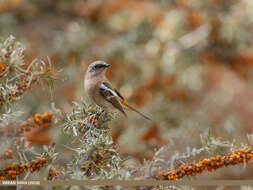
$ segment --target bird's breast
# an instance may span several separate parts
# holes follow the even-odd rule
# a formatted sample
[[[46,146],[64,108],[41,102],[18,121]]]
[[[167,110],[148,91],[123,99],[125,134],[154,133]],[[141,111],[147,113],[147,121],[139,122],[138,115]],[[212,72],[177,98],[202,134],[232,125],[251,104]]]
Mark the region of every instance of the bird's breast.
[[[101,104],[101,99],[100,101],[101,95],[99,93],[99,85],[100,87],[102,80],[101,82],[101,78],[97,78],[93,77],[91,78],[86,78],[84,82],[84,84],[85,90],[90,99],[94,101],[97,104]]]

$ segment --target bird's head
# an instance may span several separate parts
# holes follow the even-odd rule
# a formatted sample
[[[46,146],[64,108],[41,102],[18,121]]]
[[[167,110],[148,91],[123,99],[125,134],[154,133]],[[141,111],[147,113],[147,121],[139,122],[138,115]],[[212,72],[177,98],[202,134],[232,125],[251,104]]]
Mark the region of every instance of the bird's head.
[[[106,69],[111,65],[103,61],[96,61],[92,63],[88,66],[87,73],[87,74],[92,75],[98,75],[104,73],[105,73]]]

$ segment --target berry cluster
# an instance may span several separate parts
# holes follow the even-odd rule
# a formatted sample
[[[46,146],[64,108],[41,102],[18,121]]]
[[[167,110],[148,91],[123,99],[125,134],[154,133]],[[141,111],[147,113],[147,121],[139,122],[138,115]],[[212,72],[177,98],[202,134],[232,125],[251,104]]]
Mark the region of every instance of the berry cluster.
[[[25,92],[31,88],[31,84],[35,83],[37,81],[36,78],[33,78],[31,81],[27,79],[30,77],[25,78],[23,81],[21,81],[16,83],[13,87],[8,95],[9,97],[9,101],[10,101],[14,100],[18,98],[24,94],[25,94]]]
[[[78,129],[80,133],[84,134],[90,129],[88,125],[86,124],[84,124],[80,121],[78,124]],[[101,127],[98,125],[99,122],[98,118],[96,116],[92,116],[88,118],[88,122],[93,125],[93,127],[97,128]],[[84,136],[83,135],[82,140],[85,140],[86,138],[86,136]],[[91,135],[92,135],[91,131],[90,134]]]
[[[96,150],[92,151],[89,157],[91,161],[90,162],[88,161],[82,164],[82,165],[81,169],[86,172],[84,173],[88,176],[92,175],[92,174],[96,169],[101,167],[104,162],[108,159],[109,159],[113,156],[113,152],[109,151],[111,150],[104,149],[100,150],[94,149]]]
[[[9,159],[13,159],[13,154],[12,150],[9,150],[5,152],[3,156],[0,157],[0,161],[6,160]]]
[[[21,165],[14,163],[8,165],[3,169],[0,170],[0,180],[15,180],[17,176],[21,175],[22,174],[26,173],[26,171],[30,171],[32,173],[36,171],[38,171],[42,168],[46,166],[47,166],[47,159],[43,157],[37,157],[36,159],[31,161],[31,162]]]
[[[32,129],[37,128],[46,128],[50,126],[53,122],[53,114],[48,112],[47,112],[42,115],[40,114],[34,114],[36,115],[30,118],[20,126],[18,128],[14,127],[8,127],[8,129],[2,129],[0,132],[0,134],[4,134],[7,136],[17,136],[22,135],[27,132],[30,132]]]
[[[63,173],[52,168],[51,167],[48,173],[47,180],[52,180],[59,179],[59,178],[62,174]]]
[[[90,117],[89,120],[90,123],[95,125],[95,124],[99,123],[98,122],[97,118],[93,116],[94,117]]]
[[[53,120],[52,117],[53,119],[53,114],[48,112],[45,112],[43,115],[39,114],[35,114],[35,116],[30,118],[29,120],[30,124],[32,124],[34,128],[38,128],[42,126],[44,127],[48,127],[52,124]]]
[[[252,150],[248,148],[249,149],[242,149],[226,156],[221,156],[219,155],[215,157],[213,157],[209,159],[205,159],[197,163],[193,163],[188,166],[186,166],[182,165],[179,169],[173,171],[167,172],[162,172],[158,175],[163,177],[161,178],[163,179],[170,180],[174,180],[182,178],[185,176],[194,176],[198,174],[200,174],[204,171],[208,171],[211,172],[216,170],[224,166],[235,165],[237,165],[243,163],[247,163],[253,159],[253,152]]]

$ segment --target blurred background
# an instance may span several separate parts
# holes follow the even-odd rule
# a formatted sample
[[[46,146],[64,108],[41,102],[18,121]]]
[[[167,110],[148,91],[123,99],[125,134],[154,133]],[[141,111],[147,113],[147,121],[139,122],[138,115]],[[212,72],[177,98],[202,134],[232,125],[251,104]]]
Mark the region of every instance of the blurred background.
[[[156,123],[151,123],[134,113],[127,111],[129,117],[127,119],[120,115],[110,123],[111,133],[114,141],[118,146],[120,155],[125,158],[130,157],[133,165],[140,166],[144,160],[151,160],[156,150],[165,145],[173,152],[183,152],[194,147],[198,148],[202,146],[201,136],[211,131],[212,135],[224,141],[234,142],[239,145],[248,142],[247,136],[253,132],[253,74],[253,0],[228,0],[224,1],[214,0],[137,0],[71,0],[0,0],[0,36],[3,41],[10,35],[14,36],[26,46],[25,61],[29,63],[36,58],[46,59],[46,55],[50,57],[53,65],[57,68],[62,70],[62,80],[56,81],[54,94],[50,95],[49,91],[38,86],[33,88],[22,100],[23,109],[27,110],[27,115],[47,111],[52,102],[66,113],[71,111],[72,101],[76,101],[85,96],[83,85],[83,79],[88,65],[95,60],[103,60],[111,64],[107,76],[113,84],[131,104],[153,119]],[[251,163],[247,170],[240,170],[236,167],[230,170],[224,170],[217,175],[224,176],[224,171],[228,178],[248,177],[252,176],[253,166]]]

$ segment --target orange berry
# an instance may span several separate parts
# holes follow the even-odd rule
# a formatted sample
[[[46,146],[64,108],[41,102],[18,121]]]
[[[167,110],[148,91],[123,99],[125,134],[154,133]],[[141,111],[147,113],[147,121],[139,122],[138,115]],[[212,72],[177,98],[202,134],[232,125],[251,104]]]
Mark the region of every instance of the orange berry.
[[[37,169],[39,169],[43,166],[39,163],[36,165]]]
[[[211,161],[208,159],[204,159],[203,162],[203,164],[207,164]]]
[[[16,179],[16,175],[14,174],[10,176],[12,180],[13,179]]]
[[[245,152],[246,153],[250,153],[252,151],[250,149],[246,149]]]
[[[46,158],[42,157],[41,160],[43,162],[47,161],[46,160]]]
[[[3,72],[5,69],[4,63],[3,65],[1,62],[0,67],[0,72]]]
[[[42,116],[39,114],[35,114],[35,121],[39,123],[41,123],[42,119]]]
[[[2,129],[1,132],[1,133],[5,133],[6,131],[6,129]]]
[[[22,166],[25,168],[29,167],[29,163],[27,163]]]

